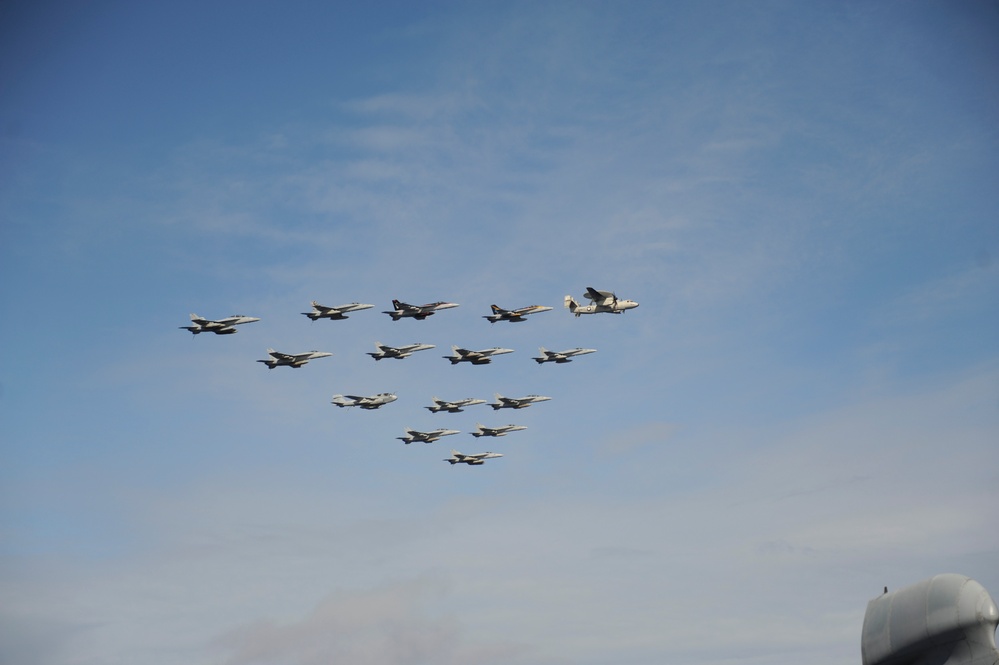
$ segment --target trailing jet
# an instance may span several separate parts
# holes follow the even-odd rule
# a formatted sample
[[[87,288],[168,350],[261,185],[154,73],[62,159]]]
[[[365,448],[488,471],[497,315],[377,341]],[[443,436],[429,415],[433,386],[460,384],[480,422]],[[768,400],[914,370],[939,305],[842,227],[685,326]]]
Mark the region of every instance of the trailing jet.
[[[407,345],[399,348],[384,345],[380,342],[376,342],[376,346],[377,352],[367,354],[374,358],[377,361],[386,358],[391,358],[400,359],[405,358],[417,351],[432,349],[436,345],[418,343]]]
[[[350,312],[373,308],[372,304],[351,303],[334,307],[330,307],[324,306],[313,300],[311,303],[313,310],[310,312],[301,313],[314,321],[323,318],[327,318],[331,320],[341,320],[349,318],[346,314]]]
[[[504,397],[497,393],[495,395],[497,402],[489,405],[495,410],[503,408],[508,408],[519,409],[526,408],[533,404],[539,402],[548,401],[552,398],[538,395],[530,395],[519,398],[514,398]]]
[[[439,440],[441,437],[460,433],[460,430],[446,429],[439,429],[428,432],[422,432],[409,428],[405,429],[407,436],[403,437],[396,437],[407,445],[414,442],[419,442],[430,443]]]
[[[397,400],[397,395],[390,393],[381,393],[371,396],[341,395],[333,395],[331,403],[338,407],[352,407],[357,406],[363,409],[368,410],[377,409],[386,404],[393,402]]]
[[[524,426],[511,424],[495,427],[487,427],[477,423],[477,431],[471,433],[474,437],[488,436],[495,437],[504,436],[509,432],[518,431],[528,429]]]
[[[452,364],[456,364],[460,362],[469,362],[476,365],[487,364],[491,362],[492,356],[504,354],[513,352],[513,349],[498,348],[498,347],[476,351],[461,348],[456,346],[452,346],[453,355],[443,357],[450,360]]]
[[[237,332],[234,326],[242,324],[256,322],[261,319],[258,318],[240,315],[233,315],[220,320],[212,320],[203,318],[193,312],[190,316],[193,325],[189,326],[182,326],[179,328],[188,330],[195,335],[204,332],[211,332],[220,335],[229,334],[233,334]]]
[[[459,463],[464,463],[470,465],[483,465],[486,459],[490,459],[502,457],[503,455],[499,453],[488,452],[471,454],[463,454],[455,450],[451,450],[451,457],[443,460],[449,462],[452,466]]]
[[[582,314],[605,313],[619,314],[638,306],[637,302],[630,300],[619,300],[614,293],[606,291],[600,291],[588,286],[584,297],[591,301],[590,305],[581,306],[569,294],[564,297],[564,305],[577,317]]]
[[[549,351],[543,347],[539,347],[541,356],[532,358],[539,364],[547,362],[554,362],[558,364],[571,362],[574,356],[587,354],[595,352],[597,349],[590,349],[578,348],[566,350],[559,352]]]
[[[416,306],[405,303],[398,300],[392,300],[394,310],[382,312],[390,315],[393,321],[397,321],[401,318],[408,317],[414,318],[418,320],[422,320],[440,310],[458,307],[458,303],[451,303],[442,301]]]
[[[270,348],[267,351],[271,358],[256,361],[266,364],[270,370],[278,366],[289,366],[294,368],[298,368],[306,364],[311,360],[319,358],[331,356],[333,354],[328,352],[313,351],[296,354],[288,354],[276,351]]]
[[[444,411],[452,413],[462,412],[464,407],[474,405],[487,403],[485,399],[467,398],[455,401],[445,401],[435,396],[432,399],[435,406],[424,407],[434,413]]]
[[[494,304],[490,306],[493,314],[482,317],[488,319],[492,324],[499,321],[520,322],[525,321],[527,315],[553,310],[551,307],[536,305],[528,306],[512,310],[505,310]]]

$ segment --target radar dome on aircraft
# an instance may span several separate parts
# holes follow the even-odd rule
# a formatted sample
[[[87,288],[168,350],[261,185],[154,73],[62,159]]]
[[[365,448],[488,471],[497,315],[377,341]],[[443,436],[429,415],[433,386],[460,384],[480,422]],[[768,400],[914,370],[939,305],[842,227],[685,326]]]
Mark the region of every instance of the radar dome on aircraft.
[[[995,602],[981,584],[965,576],[954,574],[941,574],[927,580],[871,600],[868,604],[863,625],[861,650],[863,665],[998,665],[999,657],[994,634],[999,621],[999,611]]]

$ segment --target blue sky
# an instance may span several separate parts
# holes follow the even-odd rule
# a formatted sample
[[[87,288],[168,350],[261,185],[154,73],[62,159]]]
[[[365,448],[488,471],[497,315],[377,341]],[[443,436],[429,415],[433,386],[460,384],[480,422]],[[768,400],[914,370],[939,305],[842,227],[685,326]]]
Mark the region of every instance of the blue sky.
[[[627,665],[856,663],[865,603],[879,593],[946,571],[967,574],[998,595],[999,365],[999,40],[999,11],[990,3],[596,3],[13,3],[0,8],[0,336],[7,351],[0,382],[0,660],[27,664],[170,663]],[[428,413],[431,396],[491,398],[493,394],[549,394],[553,400],[519,412]],[[622,316],[571,317],[560,302],[592,285],[642,303]],[[189,314],[260,316],[233,336],[193,337],[181,329]],[[488,367],[452,366],[440,358],[451,346],[515,348]],[[385,317],[392,299],[461,303],[423,322]],[[299,371],[258,365],[266,348],[332,351]],[[334,409],[331,394],[397,392],[400,400],[374,412]],[[312,301],[376,305],[341,322],[311,322],[301,315]],[[486,323],[491,304],[555,306],[520,325]],[[374,363],[366,354],[376,342],[437,344],[407,360]],[[539,347],[599,349],[567,366],[538,366],[529,359]],[[396,439],[406,426],[463,430],[438,444],[405,446]],[[443,464],[449,448],[505,453],[479,469]],[[523,423],[529,430],[486,442],[467,435],[475,424]]]

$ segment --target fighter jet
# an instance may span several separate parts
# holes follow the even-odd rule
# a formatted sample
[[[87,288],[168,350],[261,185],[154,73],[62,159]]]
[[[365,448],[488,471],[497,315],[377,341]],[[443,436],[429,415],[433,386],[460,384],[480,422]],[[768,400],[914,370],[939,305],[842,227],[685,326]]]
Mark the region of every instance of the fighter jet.
[[[233,334],[237,332],[234,326],[242,324],[256,322],[261,319],[258,318],[240,315],[233,315],[220,320],[212,320],[206,319],[191,312],[190,317],[193,325],[189,326],[182,326],[179,328],[188,330],[195,335],[204,332],[211,332],[220,335],[229,334]]]
[[[637,302],[630,300],[619,300],[614,293],[606,291],[600,291],[588,286],[584,297],[591,301],[591,305],[580,306],[571,295],[566,295],[564,299],[564,305],[577,317],[582,314],[605,313],[619,314],[638,306]]]
[[[386,358],[391,358],[400,359],[405,358],[417,351],[432,349],[436,345],[418,343],[407,345],[399,348],[384,345],[380,342],[376,342],[376,346],[377,352],[367,354],[374,358],[377,361]]]
[[[498,393],[494,394],[498,403],[489,404],[494,410],[498,410],[502,408],[508,408],[519,409],[526,408],[533,404],[539,402],[548,401],[552,398],[538,395],[530,395],[519,398],[504,397]]]
[[[477,351],[460,348],[456,346],[452,346],[453,355],[443,357],[450,360],[452,364],[456,364],[460,362],[469,362],[475,365],[488,364],[491,362],[492,356],[504,354],[513,352],[515,350],[496,347]]]
[[[550,351],[543,347],[539,347],[541,356],[532,358],[539,364],[547,362],[554,362],[558,364],[571,362],[574,356],[587,354],[595,352],[597,349],[589,349],[579,348],[571,349],[559,352]]]
[[[463,454],[455,450],[451,450],[451,457],[443,460],[450,463],[452,466],[459,463],[464,463],[470,465],[482,465],[486,459],[490,459],[502,457],[503,455],[499,453],[488,452],[471,454]]]
[[[460,430],[446,429],[439,429],[428,432],[422,432],[406,427],[406,437],[396,437],[407,445],[414,442],[419,442],[430,443],[439,440],[441,437],[460,433]]]
[[[518,431],[527,429],[527,427],[518,425],[511,424],[495,427],[487,427],[477,423],[476,426],[478,431],[470,433],[475,437],[488,436],[495,437],[504,436],[509,432]]]
[[[390,393],[381,393],[371,396],[342,395],[338,394],[332,396],[332,404],[338,407],[352,407],[357,406],[363,409],[368,410],[377,409],[386,404],[393,402],[397,400],[397,395]]]
[[[435,406],[424,407],[434,413],[444,411],[452,413],[462,412],[464,407],[473,405],[486,403],[485,399],[467,398],[455,401],[445,401],[435,396],[432,399]]]
[[[397,321],[401,318],[408,317],[414,318],[418,320],[422,320],[434,314],[436,311],[451,308],[458,307],[458,303],[451,303],[442,301],[416,306],[405,303],[398,300],[392,300],[394,310],[382,312],[390,315],[393,321]]]
[[[334,307],[330,307],[324,306],[313,300],[311,303],[313,309],[309,312],[301,313],[314,321],[323,318],[327,318],[331,320],[341,320],[349,318],[346,314],[350,312],[373,308],[372,304],[351,303]]]
[[[333,354],[328,352],[313,351],[296,354],[288,354],[276,351],[270,348],[267,351],[271,358],[256,361],[266,364],[270,370],[278,366],[289,366],[294,368],[298,368],[306,364],[311,360],[319,358],[331,356]]]
[[[494,304],[491,305],[492,315],[482,316],[492,323],[500,321],[519,322],[525,321],[527,315],[552,310],[552,307],[536,305],[528,306],[512,310],[505,310]]]

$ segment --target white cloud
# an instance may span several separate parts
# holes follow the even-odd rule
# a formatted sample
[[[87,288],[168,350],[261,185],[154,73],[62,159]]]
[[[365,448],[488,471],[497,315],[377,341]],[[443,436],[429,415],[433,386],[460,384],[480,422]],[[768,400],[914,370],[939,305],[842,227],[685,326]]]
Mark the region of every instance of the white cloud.
[[[328,596],[307,616],[297,621],[280,622],[262,620],[235,629],[216,640],[216,645],[227,653],[224,662],[228,665],[251,665],[255,663],[287,663],[291,665],[319,665],[333,662],[356,663],[360,665],[385,665],[427,663],[476,663],[481,664],[505,662],[516,653],[516,647],[501,645],[470,647],[463,643],[459,617],[438,614],[430,607],[440,604],[442,591],[437,584],[422,580],[367,592],[340,592]]]

